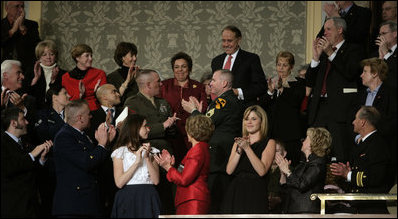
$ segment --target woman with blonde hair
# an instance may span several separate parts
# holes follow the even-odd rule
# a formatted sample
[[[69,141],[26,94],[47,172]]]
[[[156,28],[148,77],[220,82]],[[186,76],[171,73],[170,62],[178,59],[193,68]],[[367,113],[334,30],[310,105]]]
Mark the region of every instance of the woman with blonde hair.
[[[287,199],[287,213],[319,213],[319,208],[320,204],[319,201],[311,201],[309,196],[313,193],[322,193],[324,187],[326,175],[326,168],[327,156],[330,151],[330,147],[332,139],[330,132],[324,128],[317,127],[319,128],[307,128],[307,136],[302,144],[301,150],[305,156],[305,160],[295,167],[293,171],[291,170],[290,165],[291,161],[290,161],[278,154],[274,156],[281,172],[286,175]]]
[[[235,138],[235,142],[232,147],[226,169],[228,175],[234,174],[235,176],[230,185],[224,198],[222,205],[222,209],[223,213],[255,213],[259,214],[264,213],[268,213],[268,199],[267,182],[266,177],[269,171],[275,155],[275,140],[271,139],[267,136],[268,128],[268,120],[266,112],[259,105],[254,105],[247,108],[244,113],[242,125],[242,137]]]

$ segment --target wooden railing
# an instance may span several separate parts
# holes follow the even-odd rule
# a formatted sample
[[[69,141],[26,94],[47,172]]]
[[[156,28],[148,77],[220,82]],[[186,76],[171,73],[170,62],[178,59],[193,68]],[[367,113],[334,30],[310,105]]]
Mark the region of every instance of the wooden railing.
[[[361,193],[341,193],[343,194],[335,193],[322,193],[324,194],[318,193],[314,193],[316,194],[311,194],[310,199],[312,200],[316,200],[316,198],[319,198],[321,202],[321,207],[320,214],[323,215],[325,214],[325,201],[328,200],[346,200],[344,201],[351,200],[397,200],[397,194],[381,194]]]

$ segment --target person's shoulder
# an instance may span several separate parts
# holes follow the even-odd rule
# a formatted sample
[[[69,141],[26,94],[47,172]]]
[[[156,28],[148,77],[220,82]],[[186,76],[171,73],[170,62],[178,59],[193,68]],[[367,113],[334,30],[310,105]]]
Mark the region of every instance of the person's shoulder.
[[[24,19],[24,24],[28,26],[38,26],[38,22],[34,21],[35,20]]]
[[[97,73],[103,74],[101,73],[105,74],[105,71],[101,69],[92,67],[89,69],[89,72],[94,72],[92,73],[99,74]]]
[[[174,78],[169,78],[162,81],[162,86],[168,87],[173,85],[174,83]]]
[[[117,78],[121,77],[120,72],[120,68],[117,69],[107,75],[107,78]]]
[[[239,56],[239,52],[242,56],[250,56],[257,57],[259,56],[255,53],[251,52],[241,49],[240,49],[238,53],[238,57]]]

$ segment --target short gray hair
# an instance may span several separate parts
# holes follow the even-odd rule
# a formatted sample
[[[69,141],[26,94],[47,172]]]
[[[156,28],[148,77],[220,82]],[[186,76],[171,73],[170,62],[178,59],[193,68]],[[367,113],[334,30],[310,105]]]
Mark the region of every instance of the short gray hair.
[[[392,21],[386,21],[380,24],[380,28],[385,25],[389,25],[388,26],[391,32],[395,32],[397,29],[397,23]]]
[[[4,60],[1,65],[1,82],[3,82],[3,73],[8,72],[10,71],[13,66],[13,65],[17,65],[17,66],[21,67],[21,62],[17,60]]]
[[[343,30],[343,35],[345,39],[345,34],[347,30],[347,26],[346,22],[343,18],[339,17],[329,17],[331,18],[327,18],[326,21],[329,20],[333,20],[334,24],[334,25],[338,30],[338,28],[342,28]]]
[[[222,74],[220,74],[222,80],[227,81],[228,83],[228,88],[232,88],[233,79],[233,75],[231,71],[227,69],[219,69],[221,70],[217,70],[214,72],[218,71]]]

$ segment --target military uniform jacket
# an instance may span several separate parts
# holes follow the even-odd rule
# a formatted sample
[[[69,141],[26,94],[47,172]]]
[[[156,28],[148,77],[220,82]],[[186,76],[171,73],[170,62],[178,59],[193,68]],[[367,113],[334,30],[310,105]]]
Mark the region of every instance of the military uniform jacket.
[[[53,141],[57,133],[65,123],[64,121],[56,111],[51,107],[51,108],[40,110],[37,115],[37,120],[35,124],[35,130],[37,134],[40,141],[40,142],[44,142],[46,140],[51,140]]]
[[[390,173],[389,174],[390,156],[388,145],[378,131],[376,131],[362,142],[354,146],[352,157],[350,164],[352,173],[350,185],[351,183],[352,188],[351,192],[368,193],[388,193],[390,189],[388,185]]]
[[[172,116],[172,110],[169,104],[166,100],[162,98],[154,97],[155,107],[150,100],[145,97],[140,91],[137,94],[127,99],[124,105],[128,107],[131,112],[136,113],[142,115],[146,117],[147,123],[150,128],[148,139],[153,147],[160,149],[166,149],[171,152],[171,148],[166,138],[171,136],[173,132],[173,127],[175,132],[175,126],[164,130],[163,124],[168,118]]]
[[[209,142],[210,148],[209,147],[210,157],[210,173],[219,172],[225,173],[226,169],[226,165],[234,142],[235,137],[241,136],[241,131],[243,112],[244,111],[243,104],[231,90],[225,92],[211,102],[206,112],[206,116],[211,118],[215,128],[214,132]],[[199,114],[199,111],[194,111],[193,114]]]
[[[53,148],[57,182],[54,198],[53,207],[53,215],[68,215],[95,216],[99,217],[101,212],[100,205],[100,196],[98,186],[97,174],[99,165],[109,158],[110,154],[109,150],[93,144],[86,134],[82,134],[77,130],[68,124],[65,124],[57,134],[55,138]]]

